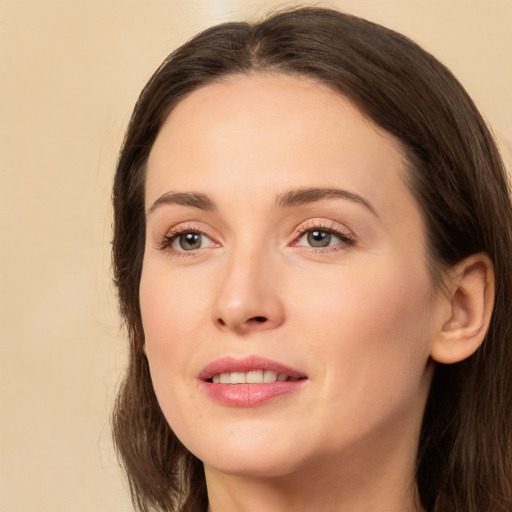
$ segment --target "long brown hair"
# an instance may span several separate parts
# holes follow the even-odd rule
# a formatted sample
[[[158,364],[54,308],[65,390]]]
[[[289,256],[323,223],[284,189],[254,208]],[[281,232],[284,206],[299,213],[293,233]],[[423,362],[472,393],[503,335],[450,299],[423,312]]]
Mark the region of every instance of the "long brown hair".
[[[463,87],[442,64],[407,38],[374,23],[332,10],[308,7],[278,13],[258,23],[226,23],[204,31],[170,55],[153,75],[137,101],[120,155],[113,190],[114,216],[113,263],[120,304],[130,339],[129,366],[115,406],[113,428],[116,446],[126,469],[134,503],[142,511],[206,511],[207,497],[202,464],[176,439],[157,403],[143,349],[144,338],[139,305],[139,288],[145,239],[144,196],[145,163],[164,119],[178,102],[195,89],[231,74],[267,71],[313,77],[332,86],[355,103],[366,115],[401,141],[409,163],[408,184],[424,215],[427,227],[429,267],[435,280],[441,272],[471,254],[485,250],[494,263],[496,279],[496,299],[492,322],[483,345],[475,354],[459,364],[447,365],[437,364],[424,418],[417,459],[417,482],[422,506],[429,512],[511,512],[512,504],[512,212],[506,173],[490,131]]]

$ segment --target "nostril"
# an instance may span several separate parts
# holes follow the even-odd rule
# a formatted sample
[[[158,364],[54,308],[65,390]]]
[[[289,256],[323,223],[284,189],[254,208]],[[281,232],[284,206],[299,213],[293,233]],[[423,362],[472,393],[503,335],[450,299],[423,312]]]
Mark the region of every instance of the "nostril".
[[[242,329],[242,330],[256,324],[263,324],[268,322],[270,320],[264,316],[253,316],[244,321],[238,322],[240,321],[236,319],[232,319],[232,321],[225,321],[222,317],[218,317],[216,320],[217,325],[221,328],[232,328],[236,330]]]

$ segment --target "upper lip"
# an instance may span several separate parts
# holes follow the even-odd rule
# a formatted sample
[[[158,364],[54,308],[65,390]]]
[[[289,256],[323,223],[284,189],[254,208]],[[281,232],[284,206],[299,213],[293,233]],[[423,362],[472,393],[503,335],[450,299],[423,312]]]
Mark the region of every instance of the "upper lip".
[[[239,359],[231,357],[226,357],[218,359],[206,365],[199,375],[199,379],[205,381],[209,380],[215,375],[226,373],[240,372],[244,373],[257,370],[269,370],[281,374],[285,374],[294,379],[299,379],[307,377],[304,373],[296,369],[290,367],[279,362],[258,356],[253,355]]]

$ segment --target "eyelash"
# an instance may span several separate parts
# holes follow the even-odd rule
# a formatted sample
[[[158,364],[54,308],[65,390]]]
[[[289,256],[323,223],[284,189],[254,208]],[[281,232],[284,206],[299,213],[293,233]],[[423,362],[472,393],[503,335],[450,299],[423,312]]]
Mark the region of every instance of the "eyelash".
[[[307,225],[301,226],[297,229],[291,246],[297,247],[300,239],[309,232],[318,231],[324,232],[339,238],[341,243],[331,246],[322,247],[304,246],[309,252],[318,253],[334,252],[355,245],[356,241],[355,237],[347,232],[336,227],[332,223],[328,225],[321,222],[317,222]],[[159,246],[161,250],[168,251],[178,257],[186,257],[195,255],[198,249],[189,251],[183,250],[175,250],[172,246],[179,236],[186,234],[193,233],[205,236],[211,240],[213,239],[196,228],[189,225],[183,225],[170,231],[163,236]]]
[[[292,242],[292,246],[297,246],[297,242],[306,234],[315,231],[321,231],[337,237],[340,239],[341,243],[331,246],[322,247],[304,246],[309,252],[316,253],[322,253],[339,251],[355,245],[356,243],[356,239],[353,234],[339,228],[333,223],[328,224],[321,222],[314,222],[316,223],[307,224],[299,227],[296,231],[294,241]]]
[[[191,233],[197,234],[208,237],[210,239],[210,237],[196,228],[188,225],[184,225],[174,229],[164,235],[160,243],[160,249],[165,251],[166,250],[170,252],[175,256],[180,257],[184,257],[193,256],[196,252],[196,250],[184,251],[186,250],[177,250],[172,247],[172,245],[176,240],[179,236]]]

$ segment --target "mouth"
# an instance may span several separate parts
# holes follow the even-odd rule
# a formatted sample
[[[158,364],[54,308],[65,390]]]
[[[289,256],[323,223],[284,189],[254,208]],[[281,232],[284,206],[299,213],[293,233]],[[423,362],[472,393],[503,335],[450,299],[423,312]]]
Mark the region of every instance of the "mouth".
[[[207,380],[209,382],[215,383],[236,385],[237,384],[254,384],[273,383],[277,381],[282,382],[292,382],[307,378],[306,377],[298,378],[294,378],[284,373],[279,373],[275,371],[259,369],[246,372],[233,372],[229,373],[227,372],[213,375],[212,378]]]
[[[199,375],[199,379],[203,384],[205,391],[210,398],[225,405],[241,407],[251,407],[294,392],[302,388],[308,378],[305,373],[274,361],[256,356],[251,356],[241,359],[237,359],[229,357],[217,360],[207,365]]]
[[[290,382],[307,379],[307,375],[305,373],[275,361],[257,356],[251,356],[240,359],[229,357],[219,359],[209,364],[203,369],[199,375],[199,379],[203,381],[218,384],[259,384],[279,382]]]

